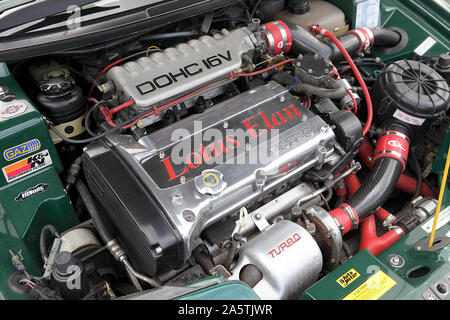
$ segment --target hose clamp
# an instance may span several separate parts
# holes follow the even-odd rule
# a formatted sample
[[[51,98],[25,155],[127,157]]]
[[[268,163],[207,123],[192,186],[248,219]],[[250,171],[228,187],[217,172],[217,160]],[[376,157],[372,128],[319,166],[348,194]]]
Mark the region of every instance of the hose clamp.
[[[359,220],[359,218],[355,210],[349,205],[345,203],[341,203],[336,209],[339,209],[349,217],[351,221],[351,230],[354,230],[358,228]],[[342,232],[344,232],[343,228],[342,227]]]
[[[340,205],[340,206],[350,218],[352,222],[352,230],[354,230],[358,228],[359,220],[356,213],[353,208],[349,205],[344,203],[345,204]]]
[[[400,227],[396,226],[393,227],[389,230],[392,230],[396,232],[398,234],[399,238],[402,238],[405,234],[404,230]]]
[[[349,31],[348,33],[350,34],[354,34],[358,39],[360,43],[360,46],[356,53],[357,54],[364,50],[366,52],[373,46],[374,42],[374,36],[372,31],[368,28],[357,28],[357,29]]]
[[[396,218],[393,214],[389,214],[387,218],[383,221],[383,226],[385,227],[387,227],[393,224],[391,223],[396,220]]]

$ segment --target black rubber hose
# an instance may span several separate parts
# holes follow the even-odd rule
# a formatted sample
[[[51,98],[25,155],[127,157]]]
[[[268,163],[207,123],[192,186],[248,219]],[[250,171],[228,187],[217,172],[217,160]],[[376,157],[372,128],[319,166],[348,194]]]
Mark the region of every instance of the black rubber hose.
[[[374,28],[370,30],[372,30],[374,37],[374,47],[389,48],[394,47],[399,44],[402,39],[400,34],[393,30],[387,29]],[[339,40],[349,53],[350,55],[354,55],[359,50],[360,46],[360,42],[358,37],[354,34],[349,33],[339,37]],[[335,44],[331,42],[327,43],[331,47],[332,53],[329,58],[333,61],[340,61],[343,57],[341,52]]]
[[[113,239],[113,237],[107,226],[104,222],[98,210],[95,200],[86,186],[82,180],[78,180],[76,184],[76,188],[82,200],[85,205],[87,210],[93,221],[100,236],[106,244]]]
[[[312,53],[316,53],[320,56],[324,58],[328,58],[332,55],[333,51],[330,45],[326,42],[320,40],[316,37],[308,30],[296,25],[289,23],[287,23],[292,35],[292,44],[291,53],[296,57],[300,54]]]
[[[47,248],[47,239],[49,234],[53,235],[58,232],[57,228],[55,226],[51,225],[45,225],[42,229],[40,235],[40,250],[41,256],[44,262],[48,259]]]
[[[292,36],[293,45],[291,51],[294,56],[298,56],[300,54],[313,53],[317,53],[322,57],[337,62],[343,60],[342,54],[338,48],[334,43],[327,41],[321,41],[308,30],[298,26],[288,23]],[[393,30],[381,28],[373,28],[372,31],[374,35],[374,47],[388,48],[397,46],[402,40],[402,35],[399,33]],[[350,55],[354,55],[360,47],[360,42],[358,37],[354,34],[349,33],[339,37],[338,38]]]
[[[390,29],[382,28],[374,28],[372,29],[371,29],[374,35],[374,46],[377,47],[393,47],[397,45],[402,39],[402,38],[401,34],[396,31]]]
[[[358,190],[347,202],[350,206],[354,208],[358,215],[360,222],[375,212],[378,208],[384,204],[395,189],[395,187],[402,172],[402,164],[397,160],[390,158],[380,158],[375,162],[369,175]]]
[[[347,202],[356,212],[359,217],[359,221],[361,221],[372,214],[381,206],[386,202],[394,190],[399,178],[403,171],[403,166],[401,162],[393,158],[387,157],[381,157],[376,160],[368,176],[357,191]],[[408,136],[410,135],[409,129],[395,122],[392,122],[386,126],[386,131],[392,130],[400,132]]]

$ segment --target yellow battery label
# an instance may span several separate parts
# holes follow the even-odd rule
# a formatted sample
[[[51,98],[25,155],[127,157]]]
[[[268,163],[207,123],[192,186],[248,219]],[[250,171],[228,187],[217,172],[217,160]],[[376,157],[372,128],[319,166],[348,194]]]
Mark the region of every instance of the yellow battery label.
[[[349,294],[342,299],[344,300],[377,300],[392,288],[396,285],[396,282],[382,271],[381,270],[377,272],[357,288]]]
[[[335,281],[339,284],[344,288],[346,287],[360,276],[360,275],[354,268],[351,269]]]

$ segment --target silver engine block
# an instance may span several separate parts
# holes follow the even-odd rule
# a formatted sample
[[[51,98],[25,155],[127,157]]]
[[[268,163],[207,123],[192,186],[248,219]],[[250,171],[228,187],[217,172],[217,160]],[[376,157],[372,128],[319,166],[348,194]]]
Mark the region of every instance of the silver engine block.
[[[239,212],[240,208],[260,199],[268,193],[277,190],[313,167],[320,167],[328,161],[335,160],[334,151],[335,134],[331,128],[318,116],[308,110],[282,86],[274,81],[220,103],[201,114],[193,115],[170,126],[145,136],[137,142],[132,136],[120,135],[109,135],[105,141],[93,143],[86,148],[84,158],[85,167],[97,189],[106,206],[115,203],[110,214],[113,220],[124,215],[116,225],[127,236],[132,233],[140,238],[126,241],[140,243],[141,248],[136,250],[137,254],[142,251],[142,243],[148,243],[149,248],[159,248],[158,257],[164,260],[164,239],[159,239],[147,229],[155,219],[149,217],[157,211],[151,207],[128,209],[136,205],[129,192],[124,198],[116,199],[123,190],[127,178],[120,178],[121,187],[111,182],[122,170],[126,170],[131,178],[138,179],[139,183],[129,183],[136,191],[151,196],[165,222],[176,235],[180,257],[178,263],[182,263],[188,259],[197,245],[201,232],[214,223],[229,215]],[[107,153],[113,153],[122,164],[124,169],[107,169],[111,161],[103,164],[100,159]],[[177,163],[174,159],[180,154],[177,148],[182,145],[193,146],[185,162]],[[222,139],[205,143],[207,132],[222,133]],[[267,146],[268,159],[259,156],[252,158],[260,146]],[[238,132],[244,132],[247,141],[236,139]],[[226,162],[210,161],[226,156]],[[184,133],[183,137],[172,135],[179,130]],[[145,203],[141,195],[138,201]],[[153,269],[150,274],[159,272]]]

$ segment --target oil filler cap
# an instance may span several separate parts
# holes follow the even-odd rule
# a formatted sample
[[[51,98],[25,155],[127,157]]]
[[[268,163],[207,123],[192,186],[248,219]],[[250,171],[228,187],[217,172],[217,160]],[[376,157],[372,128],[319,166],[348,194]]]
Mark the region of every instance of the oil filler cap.
[[[204,170],[201,175],[196,177],[194,182],[197,190],[202,194],[207,195],[216,195],[222,192],[226,188],[227,184],[223,179],[223,175],[220,171],[214,170]]]

